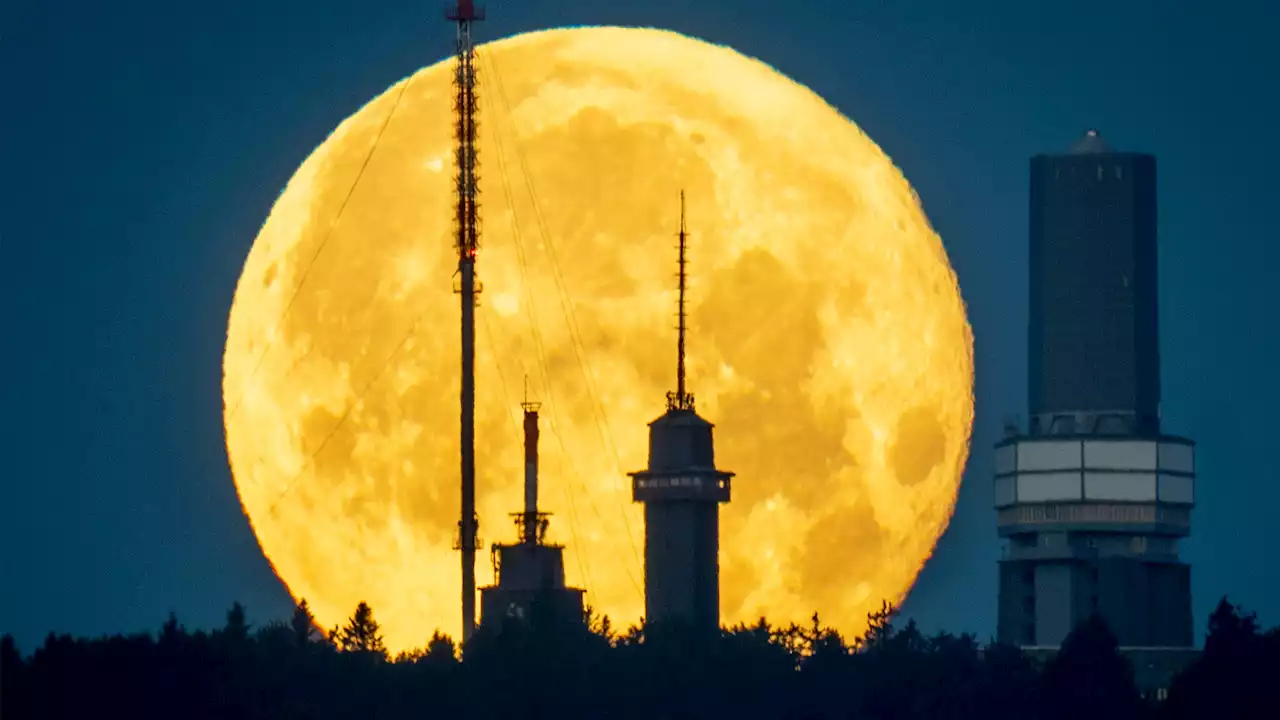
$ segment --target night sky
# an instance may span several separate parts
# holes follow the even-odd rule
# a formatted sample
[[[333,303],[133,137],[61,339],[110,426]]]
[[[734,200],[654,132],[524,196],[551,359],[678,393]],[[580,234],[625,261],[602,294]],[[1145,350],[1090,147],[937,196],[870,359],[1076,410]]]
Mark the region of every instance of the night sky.
[[[232,601],[244,602],[254,622],[285,616],[291,602],[257,546],[227,470],[222,428],[221,355],[234,284],[257,231],[292,172],[341,120],[396,81],[450,53],[453,32],[440,16],[444,0],[277,0],[73,2],[42,0],[0,6],[0,379],[0,627],[29,652],[50,630],[90,635],[157,628],[171,609],[189,626],[218,626]],[[959,276],[975,334],[977,414],[972,455],[954,520],[905,606],[926,628],[994,634],[997,545],[991,502],[992,447],[1005,414],[1025,414],[1028,157],[1066,150],[1086,128],[1097,127],[1115,148],[1155,153],[1159,162],[1160,288],[1165,431],[1198,440],[1198,503],[1183,554],[1191,563],[1197,633],[1216,599],[1227,592],[1269,624],[1280,622],[1278,390],[1280,245],[1274,222],[1280,175],[1280,68],[1273,33],[1280,11],[1264,0],[892,1],[489,0],[481,41],[556,26],[608,24],[663,27],[729,46],[766,62],[811,88],[857,122],[898,164],[917,190]]]

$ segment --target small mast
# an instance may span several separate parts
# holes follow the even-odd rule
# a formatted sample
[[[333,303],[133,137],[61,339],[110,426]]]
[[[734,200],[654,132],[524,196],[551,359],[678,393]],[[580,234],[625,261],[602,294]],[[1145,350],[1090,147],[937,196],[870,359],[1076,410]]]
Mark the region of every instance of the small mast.
[[[524,419],[523,423],[525,459],[524,510],[519,522],[521,543],[539,545],[543,540],[547,524],[546,516],[538,511],[538,441],[539,437],[538,416],[540,403],[528,401],[526,395],[526,400],[521,406],[524,411]]]
[[[687,270],[687,235],[685,216],[685,192],[680,190],[680,226],[678,234],[678,301],[677,388],[675,392],[667,394],[668,410],[694,410],[694,396],[686,391],[686,343],[687,323],[686,300]]]
[[[526,378],[523,427],[525,466],[523,512],[510,513],[518,530],[516,543],[494,544],[491,549],[495,584],[481,589],[482,626],[498,632],[507,621],[538,622],[550,620],[556,623],[548,627],[564,627],[564,623],[579,624],[583,622],[583,589],[566,587],[564,572],[563,545],[546,542],[550,515],[538,509],[538,475],[539,403],[529,401]]]

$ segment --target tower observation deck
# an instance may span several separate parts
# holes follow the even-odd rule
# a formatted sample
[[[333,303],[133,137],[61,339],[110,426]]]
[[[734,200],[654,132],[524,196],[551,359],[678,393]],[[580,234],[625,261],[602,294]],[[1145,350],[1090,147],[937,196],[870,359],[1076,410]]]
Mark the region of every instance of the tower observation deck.
[[[729,501],[733,473],[715,468],[713,425],[695,412],[693,395],[686,391],[685,355],[686,317],[685,305],[687,236],[684,219],[684,197],[682,192],[679,240],[679,283],[677,389],[667,395],[667,412],[650,424],[648,468],[631,474],[634,500],[645,505],[645,618],[648,625],[680,624],[698,632],[713,632],[719,629],[718,505]]]
[[[1195,476],[1194,442],[1161,432],[1156,293],[1156,222],[1155,157],[1114,151],[1092,130],[1068,154],[1036,156],[1031,162],[1031,191],[1028,376],[1029,424],[1025,429],[1011,424],[995,448],[994,496],[998,531],[1004,546],[999,575],[998,639],[1025,647],[1056,647],[1085,617],[1099,613],[1124,647],[1188,647],[1193,643],[1189,567],[1178,559],[1178,540],[1189,535]]]

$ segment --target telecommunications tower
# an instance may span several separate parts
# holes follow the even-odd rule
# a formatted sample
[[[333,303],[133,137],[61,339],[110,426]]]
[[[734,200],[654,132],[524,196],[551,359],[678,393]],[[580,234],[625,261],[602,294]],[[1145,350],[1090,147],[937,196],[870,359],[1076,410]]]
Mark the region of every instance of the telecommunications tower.
[[[693,395],[686,391],[686,246],[684,195],[682,191],[679,239],[677,382],[676,391],[667,393],[667,412],[650,424],[649,461],[647,470],[631,473],[634,500],[645,505],[645,619],[651,625],[680,624],[700,633],[719,630],[718,539],[718,504],[729,502],[732,473],[715,469],[712,424],[695,413]]]
[[[1123,649],[1144,649],[1143,668],[1156,657],[1149,649],[1189,648],[1193,642],[1189,566],[1179,558],[1179,542],[1190,534],[1195,482],[1195,444],[1190,440],[1162,431],[1158,332],[1156,159],[1149,154],[1114,151],[1091,129],[1066,154],[1038,155],[1030,163],[1030,245],[1028,374],[1029,422],[1025,428],[1012,424],[995,449],[997,530],[1006,548],[999,566],[998,639],[1027,648],[1058,648],[1075,626],[1094,613],[1106,620]]]
[[[492,551],[495,585],[481,589],[482,627],[500,630],[504,621],[513,620],[531,623],[548,620],[558,624],[583,622],[583,589],[566,587],[563,556],[564,546],[545,542],[550,516],[538,510],[538,422],[539,404],[527,401],[522,404],[525,460],[524,491],[524,510],[520,513],[512,513],[520,539],[514,544],[493,544]]]
[[[454,105],[456,196],[455,219],[455,248],[459,259],[455,289],[461,300],[461,382],[460,405],[461,511],[454,548],[461,551],[462,586],[462,643],[466,643],[474,633],[476,602],[475,554],[478,543],[478,519],[475,508],[475,311],[479,289],[476,279],[475,265],[479,242],[477,154],[477,110],[475,50],[471,32],[471,23],[484,19],[484,9],[475,7],[472,0],[457,0],[456,6],[446,10],[446,18],[456,24],[456,60]]]

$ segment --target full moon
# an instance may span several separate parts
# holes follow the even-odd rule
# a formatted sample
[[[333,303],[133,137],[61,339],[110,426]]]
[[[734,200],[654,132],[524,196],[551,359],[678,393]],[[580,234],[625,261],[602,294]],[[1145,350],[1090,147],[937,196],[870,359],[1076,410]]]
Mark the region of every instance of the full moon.
[[[643,516],[625,475],[647,463],[647,423],[660,416],[676,378],[676,234],[683,189],[690,235],[689,379],[701,415],[716,424],[717,465],[735,473],[733,501],[721,507],[720,581],[722,621],[806,622],[814,613],[847,635],[862,634],[868,611],[904,598],[951,517],[968,452],[973,413],[972,338],[955,273],[910,184],[870,138],[810,90],[736,51],[661,30],[581,27],[527,34],[479,46],[481,229],[477,323],[477,503],[483,545],[516,540],[509,514],[521,509],[523,469],[518,405],[527,397],[542,403],[541,503],[552,515],[550,539],[565,544],[569,584],[586,588],[588,604],[623,627],[643,616]],[[277,199],[246,260],[230,312],[223,383],[227,448],[240,500],[266,555],[295,598],[306,598],[324,628],[342,623],[362,600],[370,603],[391,651],[423,646],[435,629],[459,633],[460,558],[453,547],[459,512],[459,303],[454,288],[451,58],[414,73],[351,115],[305,160]],[[478,584],[493,581],[488,552],[477,552]]]

